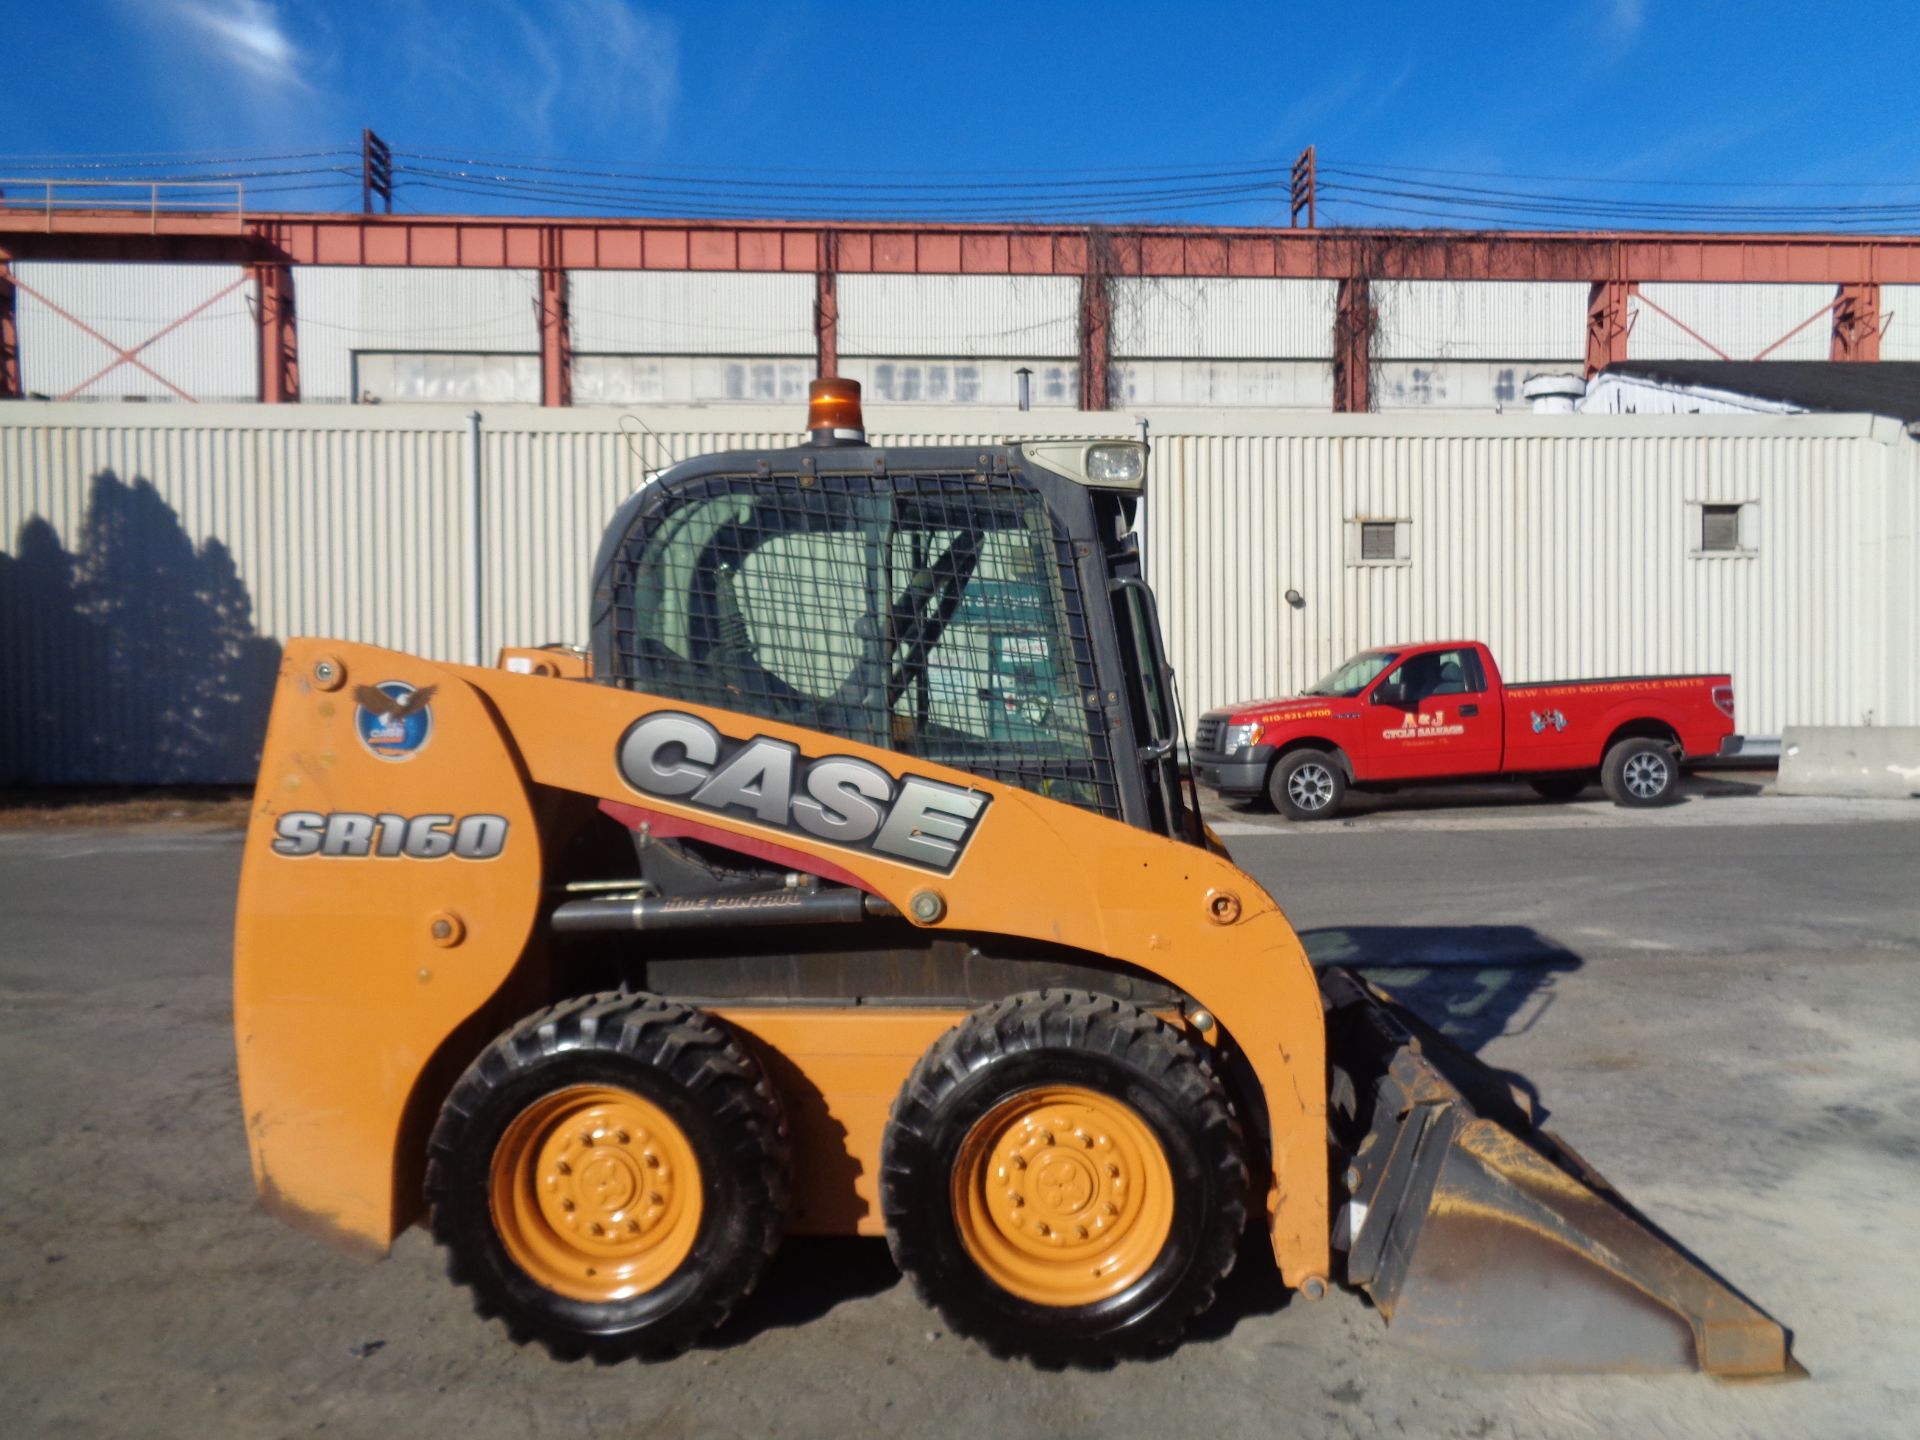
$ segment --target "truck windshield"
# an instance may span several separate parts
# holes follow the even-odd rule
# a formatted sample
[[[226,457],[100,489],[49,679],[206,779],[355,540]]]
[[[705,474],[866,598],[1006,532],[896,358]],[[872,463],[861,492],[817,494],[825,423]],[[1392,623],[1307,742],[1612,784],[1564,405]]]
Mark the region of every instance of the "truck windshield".
[[[1397,652],[1381,651],[1363,651],[1351,657],[1303,693],[1308,696],[1355,697],[1396,660]]]

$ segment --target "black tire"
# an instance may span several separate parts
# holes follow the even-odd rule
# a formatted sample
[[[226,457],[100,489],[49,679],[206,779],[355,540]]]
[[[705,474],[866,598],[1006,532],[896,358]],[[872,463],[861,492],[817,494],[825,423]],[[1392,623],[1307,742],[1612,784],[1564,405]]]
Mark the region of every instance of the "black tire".
[[[1267,792],[1274,809],[1291,821],[1323,820],[1337,813],[1343,803],[1347,785],[1344,767],[1335,756],[1316,749],[1301,749],[1284,754],[1274,765],[1269,775]]]
[[[1601,768],[1602,785],[1609,798],[1618,806],[1640,808],[1670,804],[1676,799],[1680,776],[1678,755],[1671,743],[1653,738],[1640,737],[1618,740],[1607,752]]]
[[[453,1088],[431,1136],[425,1187],[433,1235],[448,1251],[449,1277],[473,1291],[475,1308],[483,1317],[500,1316],[517,1344],[536,1339],[558,1358],[608,1361],[675,1354],[721,1323],[754,1287],[782,1236],[790,1193],[788,1135],[776,1098],[757,1061],[708,1015],[688,1006],[641,994],[605,993],[575,998],[523,1019],[484,1050]],[[635,1297],[605,1301],[574,1299],[547,1288],[514,1261],[494,1221],[490,1189],[495,1150],[516,1117],[555,1091],[584,1085],[626,1089],[663,1111],[679,1127],[699,1164],[701,1209],[688,1254],[661,1282]]]
[[[1544,775],[1533,778],[1528,783],[1536,793],[1547,800],[1560,802],[1571,801],[1585,791],[1592,782],[1592,776],[1586,772]]]
[[[893,1259],[955,1333],[974,1338],[995,1355],[1021,1355],[1045,1366],[1104,1365],[1124,1356],[1157,1351],[1177,1342],[1188,1322],[1207,1308],[1235,1260],[1248,1215],[1248,1170],[1243,1132],[1225,1090],[1202,1052],[1160,1019],[1118,999],[1082,991],[1044,990],[1016,995],[976,1011],[933,1045],[911,1073],[894,1105],[883,1148],[880,1195]],[[1000,1286],[970,1254],[955,1214],[954,1170],[973,1127],[1025,1092],[1072,1085],[1124,1103],[1158,1142],[1172,1178],[1172,1219],[1165,1238],[1137,1279],[1116,1295],[1075,1306],[1036,1303]]]

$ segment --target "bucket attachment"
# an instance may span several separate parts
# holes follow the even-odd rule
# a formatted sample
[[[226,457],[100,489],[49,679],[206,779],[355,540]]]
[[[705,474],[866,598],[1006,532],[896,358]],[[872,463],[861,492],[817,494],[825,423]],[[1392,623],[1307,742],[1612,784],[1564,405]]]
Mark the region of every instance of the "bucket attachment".
[[[1367,1293],[1400,1339],[1420,1350],[1480,1369],[1569,1372],[1700,1370],[1732,1378],[1796,1373],[1783,1328],[1736,1293],[1636,1211],[1562,1141],[1537,1125],[1526,1096],[1397,1003],[1347,970],[1322,974],[1333,1071],[1329,1110],[1350,1199],[1336,1222],[1335,1245],[1347,1251],[1346,1279]]]

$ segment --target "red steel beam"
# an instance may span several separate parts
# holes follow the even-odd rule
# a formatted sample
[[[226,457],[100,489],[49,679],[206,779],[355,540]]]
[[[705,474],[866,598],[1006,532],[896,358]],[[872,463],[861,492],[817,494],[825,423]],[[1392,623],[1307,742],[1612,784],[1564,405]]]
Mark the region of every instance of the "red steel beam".
[[[1830,359],[1837,362],[1874,362],[1880,359],[1881,314],[1879,286],[1874,284],[1843,284],[1832,308]]]
[[[831,233],[819,236],[819,255],[816,271],[815,335],[817,375],[822,378],[838,377],[838,353],[837,260],[835,238]]]
[[[23,398],[24,392],[18,335],[14,285],[8,263],[0,259],[0,400]]]
[[[1626,359],[1631,318],[1629,300],[1637,290],[1637,283],[1623,280],[1596,281],[1590,285],[1584,371],[1589,379],[1609,365]]]
[[[283,264],[264,264],[251,267],[258,298],[256,316],[260,394],[263,403],[297,403],[299,399],[298,353],[292,268]]]
[[[559,235],[554,233],[544,237],[539,275],[539,322],[543,407],[564,407],[572,404],[572,356],[567,269],[558,262],[562,247]]]
[[[1376,314],[1371,304],[1369,280],[1363,276],[1340,280],[1337,291],[1332,364],[1333,388],[1333,410],[1338,413],[1368,413],[1372,408],[1371,378],[1372,358],[1371,344],[1376,325]]]
[[[1085,275],[1089,234],[1084,228],[647,219],[265,214],[149,217],[113,212],[59,212],[0,207],[0,258],[501,268],[634,269],[818,272],[824,237],[833,236],[840,273]],[[1107,230],[1110,274],[1164,277],[1384,278],[1454,280],[1671,281],[1773,283],[1920,283],[1920,237],[1671,233],[1547,233],[1392,230],[1304,230],[1152,226]],[[545,259],[548,245],[558,245],[557,263]]]

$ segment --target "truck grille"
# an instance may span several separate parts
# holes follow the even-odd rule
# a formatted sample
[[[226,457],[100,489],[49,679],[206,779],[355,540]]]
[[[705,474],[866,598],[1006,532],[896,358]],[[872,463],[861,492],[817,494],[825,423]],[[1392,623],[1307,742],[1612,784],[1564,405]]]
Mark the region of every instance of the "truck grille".
[[[1201,717],[1197,724],[1195,732],[1195,749],[1202,752],[1219,753],[1226,723],[1226,715],[1209,715]]]

